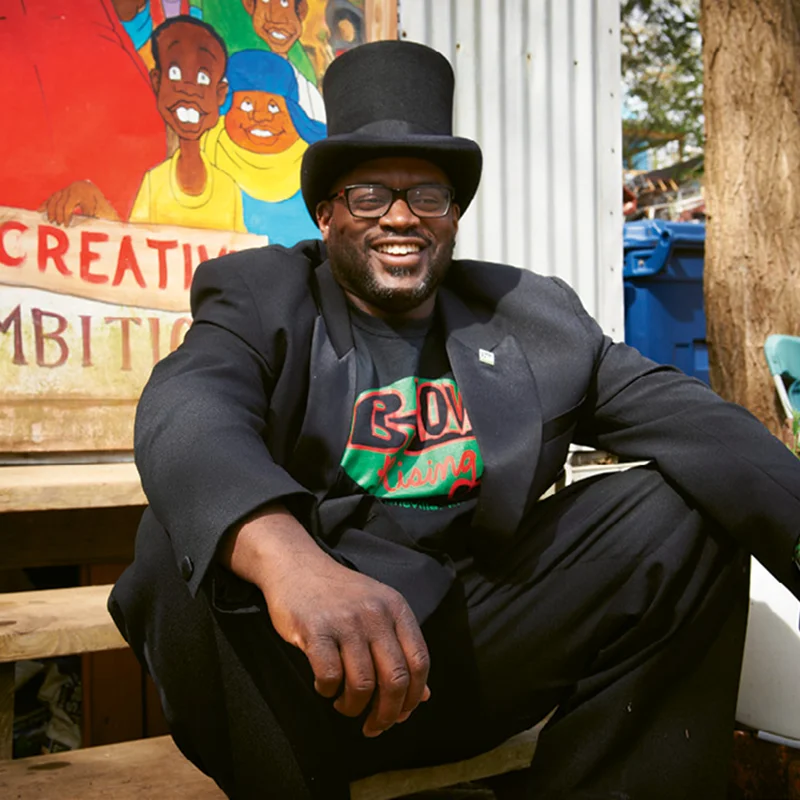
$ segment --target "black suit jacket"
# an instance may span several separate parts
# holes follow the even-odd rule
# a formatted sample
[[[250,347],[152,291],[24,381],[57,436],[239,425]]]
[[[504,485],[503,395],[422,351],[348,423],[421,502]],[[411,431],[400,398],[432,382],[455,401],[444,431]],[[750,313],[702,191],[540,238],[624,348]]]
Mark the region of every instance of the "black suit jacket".
[[[177,562],[193,593],[200,587],[223,533],[262,505],[278,500],[285,502],[314,537],[335,556],[401,591],[422,622],[451,586],[452,572],[447,563],[419,550],[373,498],[362,496],[327,498],[345,447],[356,390],[356,362],[346,302],[330,271],[321,242],[303,242],[289,250],[276,246],[233,254],[202,264],[191,287],[194,323],[181,347],[157,365],[139,403],[135,440],[136,460],[153,513],[170,535]],[[515,532],[526,510],[558,476],[571,441],[593,445],[627,457],[652,459],[668,480],[752,551],[776,577],[800,597],[800,579],[791,557],[800,529],[800,462],[743,408],[723,402],[701,382],[648,360],[627,345],[610,342],[564,282],[500,264],[455,260],[438,297],[451,367],[472,421],[485,466],[472,534],[488,545]],[[494,366],[481,363],[480,349],[494,352]]]

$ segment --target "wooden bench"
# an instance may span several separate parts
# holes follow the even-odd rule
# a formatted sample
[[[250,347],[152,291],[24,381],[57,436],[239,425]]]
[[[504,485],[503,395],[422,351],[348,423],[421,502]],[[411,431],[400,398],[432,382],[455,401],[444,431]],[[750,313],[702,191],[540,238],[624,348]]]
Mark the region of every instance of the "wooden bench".
[[[0,758],[11,758],[14,708],[14,665],[16,661],[86,653],[126,647],[126,643],[115,627],[105,606],[110,592],[110,586],[89,586],[63,589],[0,594]]]
[[[11,466],[0,466],[0,513],[82,508],[82,509],[133,506],[143,506],[146,502],[135,465],[131,460],[118,462],[77,464],[42,464]]]
[[[17,760],[0,760],[0,796],[24,800],[58,795],[61,800],[103,798],[183,797],[201,800],[224,797],[217,786],[181,755],[168,736]],[[0,759],[11,759],[13,715],[14,661],[84,653],[126,647],[105,607],[111,586],[92,586],[53,590],[0,594]],[[440,766],[383,773],[354,782],[351,786],[351,800],[389,800],[425,790],[432,790],[525,768],[531,761],[539,733],[544,723],[511,739],[494,750],[465,761]]]
[[[0,761],[0,796],[25,800],[57,797],[61,800],[92,800],[112,797],[118,800],[157,798],[204,800],[223,800],[224,795],[212,780],[198,770],[180,754],[169,736],[135,741],[10,761]],[[354,782],[351,786],[351,800],[391,800],[421,791],[438,789],[523,768],[530,763],[538,731],[534,730],[515,737],[494,750],[470,760],[440,766],[383,773]]]

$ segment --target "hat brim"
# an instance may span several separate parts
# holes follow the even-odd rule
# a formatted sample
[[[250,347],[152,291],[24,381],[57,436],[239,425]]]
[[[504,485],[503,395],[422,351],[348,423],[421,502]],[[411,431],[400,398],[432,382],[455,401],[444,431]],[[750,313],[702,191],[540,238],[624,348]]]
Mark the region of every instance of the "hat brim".
[[[316,206],[329,196],[331,188],[340,177],[365,161],[388,157],[412,157],[429,161],[442,169],[448,177],[455,191],[455,201],[463,214],[473,198],[480,182],[482,166],[482,155],[479,145],[470,139],[437,135],[414,135],[401,139],[390,140],[361,136],[357,134],[345,134],[326,138],[312,144],[304,154],[301,171],[301,187],[304,200],[311,217],[316,220]]]

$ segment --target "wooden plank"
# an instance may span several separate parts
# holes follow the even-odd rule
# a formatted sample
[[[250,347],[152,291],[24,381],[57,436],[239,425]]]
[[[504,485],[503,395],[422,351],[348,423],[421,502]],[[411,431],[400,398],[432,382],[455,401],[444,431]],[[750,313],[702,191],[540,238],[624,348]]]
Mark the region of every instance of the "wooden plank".
[[[134,462],[121,463],[4,466],[0,468],[0,513],[22,511],[33,511],[53,509],[99,508],[103,507],[144,505],[146,501]]]
[[[398,32],[397,23],[397,0],[366,0],[365,11],[366,41],[390,40],[397,39]]]
[[[144,798],[168,798],[172,800],[224,800],[225,796],[212,780],[198,770],[182,756],[168,736],[41,756],[0,763],[0,796],[22,800],[40,800],[45,797],[63,800],[137,800]]]
[[[37,800],[42,797],[57,797],[61,800],[95,800],[101,798],[124,800],[148,797],[190,798],[200,800],[221,800],[224,796],[214,783],[183,758],[169,736],[129,742],[0,763],[0,796],[14,797],[18,800]],[[412,793],[432,790],[525,768],[530,764],[540,729],[544,722],[537,727],[515,737],[489,752],[465,761],[433,767],[384,773],[351,783],[351,800],[390,800]]]
[[[34,567],[119,562],[127,564],[133,560],[135,535],[143,510],[140,505],[107,508],[17,512],[4,514],[0,520],[0,565],[5,569],[20,569]],[[28,586],[15,589],[8,588],[3,591],[20,591]]]
[[[0,595],[0,663],[21,660],[91,652],[127,647],[126,643],[116,628],[106,608],[106,603],[111,587],[107,585],[12,593]]]
[[[139,382],[128,399],[81,398],[44,398],[33,395],[12,399],[5,385],[3,402],[0,406],[0,453],[35,454],[58,454],[80,452],[132,451],[135,411],[139,396],[149,374],[149,370],[143,375],[136,374]],[[67,392],[67,379],[59,373],[59,384],[62,391]],[[95,366],[102,373],[109,371],[104,364]],[[72,319],[73,328],[80,323]],[[0,368],[0,381],[4,377]]]
[[[549,715],[533,728],[511,738],[491,751],[463,761],[430,767],[385,772],[353,782],[350,787],[351,800],[390,800],[425,791],[430,791],[527,768],[531,763],[540,731],[549,719]]]
[[[12,758],[13,748],[14,695],[14,681],[15,669],[14,664],[8,664],[0,663],[0,760]]]

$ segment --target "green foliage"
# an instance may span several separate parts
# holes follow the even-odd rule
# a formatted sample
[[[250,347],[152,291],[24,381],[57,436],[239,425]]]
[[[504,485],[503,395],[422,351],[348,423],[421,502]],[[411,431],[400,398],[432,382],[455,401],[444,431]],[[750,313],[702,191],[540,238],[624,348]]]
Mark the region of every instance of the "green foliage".
[[[624,115],[625,143],[624,158],[671,138],[681,139],[681,153],[685,147],[701,148],[704,141],[702,40],[699,30],[700,0],[621,0],[622,74],[626,108]]]
[[[791,437],[791,442],[789,446],[792,451],[796,456],[800,457],[800,412],[793,411],[793,415],[791,429],[792,432]]]

